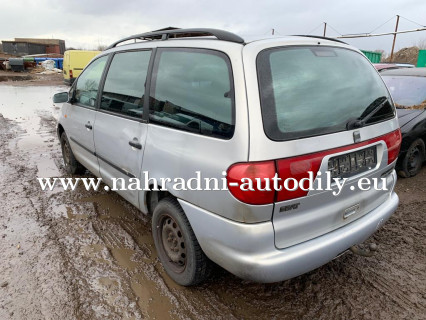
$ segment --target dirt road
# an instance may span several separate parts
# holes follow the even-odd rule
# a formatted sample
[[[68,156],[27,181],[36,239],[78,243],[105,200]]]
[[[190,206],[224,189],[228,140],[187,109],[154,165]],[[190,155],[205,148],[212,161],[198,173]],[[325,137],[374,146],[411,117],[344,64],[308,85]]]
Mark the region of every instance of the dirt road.
[[[416,178],[397,181],[397,190],[402,202],[398,211],[373,238],[379,245],[377,256],[366,258],[347,254],[318,269],[289,281],[266,285],[250,283],[239,279],[219,268],[208,282],[196,288],[181,288],[169,279],[158,260],[152,240],[149,220],[113,192],[89,192],[82,188],[74,192],[59,189],[49,192],[42,192],[36,178],[66,176],[63,169],[59,143],[55,134],[55,122],[59,109],[51,103],[52,94],[65,88],[48,86],[0,86],[0,212],[0,319],[135,319],[198,318],[235,319],[239,318],[322,319],[417,319],[426,318],[426,166]]]

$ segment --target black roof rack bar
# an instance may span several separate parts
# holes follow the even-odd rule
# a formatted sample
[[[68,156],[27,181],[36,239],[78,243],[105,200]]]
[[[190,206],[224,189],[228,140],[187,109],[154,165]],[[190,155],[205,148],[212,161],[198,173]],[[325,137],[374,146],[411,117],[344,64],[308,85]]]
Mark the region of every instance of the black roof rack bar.
[[[347,43],[337,39],[333,38],[326,37],[313,35],[294,35],[297,36],[302,37],[306,37],[322,39],[326,40],[333,41],[345,44],[347,44]]]
[[[171,38],[191,37],[206,36],[213,36],[220,40],[238,43],[244,43],[243,39],[237,35],[223,30],[206,28],[190,28],[186,29],[176,29],[160,31],[156,31],[139,34],[127,37],[113,43],[106,49],[110,49],[116,47],[120,43],[130,40],[167,40]]]

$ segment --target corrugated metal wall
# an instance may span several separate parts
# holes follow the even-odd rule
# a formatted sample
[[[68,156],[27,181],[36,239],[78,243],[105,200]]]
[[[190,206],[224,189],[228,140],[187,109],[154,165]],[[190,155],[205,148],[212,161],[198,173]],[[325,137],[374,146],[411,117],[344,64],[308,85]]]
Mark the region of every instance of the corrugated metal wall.
[[[46,53],[46,46],[41,44],[28,43],[28,53],[29,55],[38,54],[42,54]]]
[[[379,63],[381,60],[381,56],[382,54],[378,52],[374,52],[370,51],[361,50],[368,59],[373,63]]]
[[[426,67],[426,50],[419,50],[417,65],[417,67]]]
[[[3,42],[3,51],[6,53],[14,55],[23,56],[21,55],[41,54],[46,53],[46,49],[45,45],[29,43],[15,42]]]
[[[3,51],[6,53],[20,56],[25,55],[42,54],[49,53],[64,54],[65,50],[65,40],[53,40],[35,39],[31,39],[31,41],[3,41]],[[36,40],[44,41],[47,43],[37,43]]]

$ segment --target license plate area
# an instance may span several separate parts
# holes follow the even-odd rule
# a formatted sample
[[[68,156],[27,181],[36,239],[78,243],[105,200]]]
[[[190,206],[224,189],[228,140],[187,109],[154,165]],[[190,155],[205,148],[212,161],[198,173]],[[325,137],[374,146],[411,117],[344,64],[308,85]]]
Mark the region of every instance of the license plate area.
[[[343,178],[353,176],[365,172],[374,168],[377,164],[377,150],[376,146],[372,146],[364,149],[348,153],[330,158],[328,162],[328,169],[330,172],[332,178]]]

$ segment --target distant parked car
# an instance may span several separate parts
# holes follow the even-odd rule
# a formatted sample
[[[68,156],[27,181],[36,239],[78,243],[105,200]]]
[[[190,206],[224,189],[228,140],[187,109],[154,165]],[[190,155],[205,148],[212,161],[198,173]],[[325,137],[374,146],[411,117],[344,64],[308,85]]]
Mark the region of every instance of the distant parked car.
[[[397,170],[402,177],[408,177],[415,176],[421,169],[423,163],[426,159],[425,147],[426,137],[426,68],[402,68],[404,69],[382,70],[381,74],[392,95],[396,107],[403,140],[397,165]]]
[[[412,64],[404,63],[394,63],[396,66],[406,68],[415,68],[416,66]]]
[[[383,70],[392,69],[396,69],[401,68],[395,64],[387,63],[373,63],[373,65],[380,73]]]

